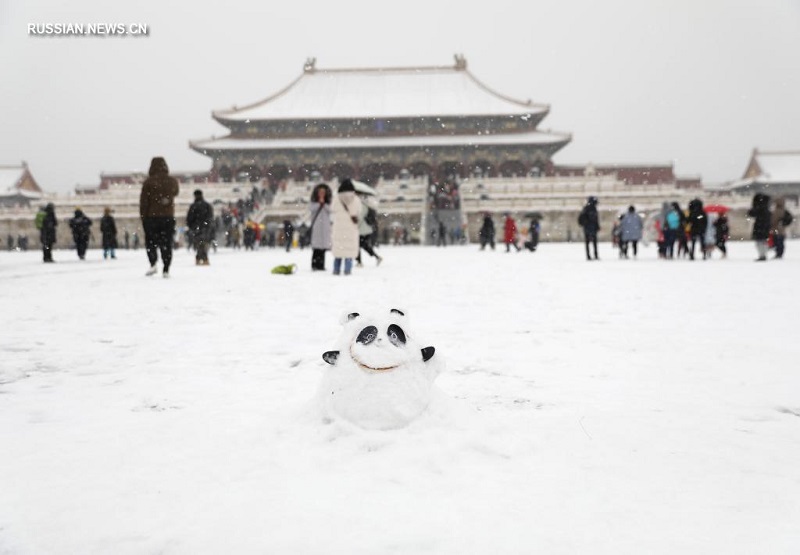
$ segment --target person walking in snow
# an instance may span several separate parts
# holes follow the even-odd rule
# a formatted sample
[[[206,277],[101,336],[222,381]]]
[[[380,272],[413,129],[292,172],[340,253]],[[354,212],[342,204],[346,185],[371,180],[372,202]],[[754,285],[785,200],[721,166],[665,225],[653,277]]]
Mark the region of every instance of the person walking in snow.
[[[695,257],[695,245],[699,241],[703,258],[705,261],[707,254],[705,236],[708,225],[708,217],[703,208],[702,202],[699,198],[690,201],[689,206],[688,224],[690,229],[691,245],[689,252],[690,258],[693,261]]]
[[[145,274],[152,277],[157,271],[158,254],[160,250],[163,267],[163,277],[168,278],[172,258],[173,238],[175,231],[175,209],[174,200],[179,192],[179,186],[177,180],[169,175],[168,165],[163,157],[154,157],[151,161],[148,178],[144,181],[140,196],[140,215],[144,229],[146,250],[150,268]]]
[[[44,209],[44,214],[41,220],[40,240],[42,245],[43,255],[43,262],[48,263],[53,263],[52,253],[53,247],[56,242],[57,235],[56,230],[58,224],[55,213],[55,209],[53,203],[48,203]]]
[[[374,203],[372,195],[366,195],[362,198],[362,206],[358,223],[360,249],[356,261],[358,267],[362,267],[361,249],[367,252],[371,257],[376,258],[377,265],[381,265],[382,257],[375,252],[373,246],[373,235],[375,230],[373,224],[377,212],[375,208],[372,204]]]
[[[504,243],[506,246],[506,253],[510,252],[511,245],[519,252],[520,248],[517,243],[517,228],[515,220],[512,218],[510,213],[505,213],[504,228]]]
[[[84,260],[90,237],[92,221],[79,208],[74,211],[74,217],[69,220],[69,224],[73,237],[79,259]]]
[[[106,259],[110,256],[112,259],[116,259],[115,250],[117,247],[117,230],[115,220],[112,215],[112,211],[110,207],[106,207],[102,219],[101,217],[100,227],[102,238],[103,257]]]
[[[578,218],[578,223],[583,229],[586,254],[587,260],[592,260],[590,253],[590,244],[593,248],[594,260],[598,260],[597,245],[597,237],[600,230],[599,217],[597,209],[598,199],[590,195]]]
[[[196,265],[209,265],[208,252],[208,246],[213,241],[214,227],[214,218],[213,207],[203,197],[202,190],[198,189],[194,191],[194,202],[189,208],[187,213],[186,222],[188,229],[190,230],[196,253]]]
[[[771,213],[769,209],[770,197],[763,193],[756,193],[753,198],[751,208],[747,214],[749,218],[754,218],[752,233],[751,237],[755,242],[758,255],[757,261],[767,261],[768,242],[771,226]]]
[[[484,250],[488,243],[493,251],[495,248],[495,226],[490,214],[488,212],[484,214],[484,218],[479,232],[480,250]]]
[[[538,218],[533,218],[530,223],[529,231],[530,237],[530,241],[525,242],[524,246],[532,252],[535,252],[538,246],[540,234],[540,224]]]
[[[722,258],[727,258],[727,250],[726,243],[729,237],[729,227],[726,213],[721,212],[714,223],[715,245],[722,252]]]
[[[344,260],[344,274],[349,275],[352,270],[353,259],[358,255],[359,247],[358,216],[361,211],[361,202],[355,192],[355,188],[351,180],[346,178],[341,183],[332,204],[332,247],[334,258],[333,275],[340,275],[342,268],[342,260]]]
[[[627,259],[628,257],[628,251],[629,243],[632,247],[632,252],[635,259],[637,255],[637,243],[642,239],[643,223],[641,218],[636,212],[634,206],[629,206],[628,210],[624,215],[620,221],[620,233],[621,245],[620,245],[622,256]]]
[[[775,250],[776,250],[775,259],[782,259],[785,249],[786,226],[790,226],[794,218],[792,214],[785,208],[785,200],[782,196],[775,199],[775,208],[772,213],[771,218],[771,233],[773,237]]]
[[[332,243],[331,214],[332,191],[328,185],[320,182],[312,191],[309,208],[311,223],[309,228],[310,244],[312,251],[312,258],[311,263],[312,271],[325,271],[325,252],[331,249]]]
[[[283,232],[285,244],[286,252],[289,252],[292,246],[294,231],[294,227],[290,220],[287,219],[283,221]]]

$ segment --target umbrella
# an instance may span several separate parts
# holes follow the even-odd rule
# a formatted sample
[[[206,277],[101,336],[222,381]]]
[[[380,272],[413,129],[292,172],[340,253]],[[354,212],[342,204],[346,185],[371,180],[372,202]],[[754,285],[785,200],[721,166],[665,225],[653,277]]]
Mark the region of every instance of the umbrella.
[[[363,182],[352,180],[352,182],[357,193],[368,195],[373,195],[373,196],[377,195],[376,189],[370,186]]]
[[[708,205],[703,208],[706,213],[725,213],[729,211],[728,207],[721,205]]]
[[[541,212],[536,211],[534,212],[530,212],[525,214],[525,218],[529,219],[533,219],[542,220],[543,216]]]

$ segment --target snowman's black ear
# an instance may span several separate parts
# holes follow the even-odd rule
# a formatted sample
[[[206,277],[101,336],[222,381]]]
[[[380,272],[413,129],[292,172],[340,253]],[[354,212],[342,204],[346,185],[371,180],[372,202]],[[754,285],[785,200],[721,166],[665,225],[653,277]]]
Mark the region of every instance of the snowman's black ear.
[[[425,363],[433,357],[435,352],[435,348],[433,346],[429,346],[421,349],[423,360]]]
[[[335,365],[337,361],[339,355],[339,351],[328,351],[323,353],[322,357],[325,362],[331,365]]]

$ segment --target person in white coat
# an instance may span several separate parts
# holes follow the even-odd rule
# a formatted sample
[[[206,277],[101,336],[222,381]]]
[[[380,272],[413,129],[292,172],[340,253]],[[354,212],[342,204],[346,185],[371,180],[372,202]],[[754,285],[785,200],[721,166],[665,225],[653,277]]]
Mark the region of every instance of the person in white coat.
[[[353,259],[359,255],[359,240],[358,219],[361,212],[362,204],[355,192],[355,187],[350,179],[344,179],[339,186],[337,194],[332,203],[332,251],[334,258],[333,274],[338,276],[341,272],[342,260],[344,258],[344,274],[348,275],[352,272]]]
[[[326,183],[319,183],[312,192],[309,210],[311,224],[308,233],[310,237],[310,245],[312,249],[312,271],[325,271],[325,252],[331,249],[331,213],[332,191]]]

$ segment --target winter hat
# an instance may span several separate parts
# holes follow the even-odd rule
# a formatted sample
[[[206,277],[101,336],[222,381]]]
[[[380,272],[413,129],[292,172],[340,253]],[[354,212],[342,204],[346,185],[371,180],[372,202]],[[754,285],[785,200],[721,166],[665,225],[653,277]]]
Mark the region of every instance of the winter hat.
[[[202,199],[203,194],[201,190],[200,189],[196,189],[193,194],[196,199]]]
[[[338,189],[338,193],[349,192],[355,192],[355,188],[350,178],[345,178],[341,183]]]

